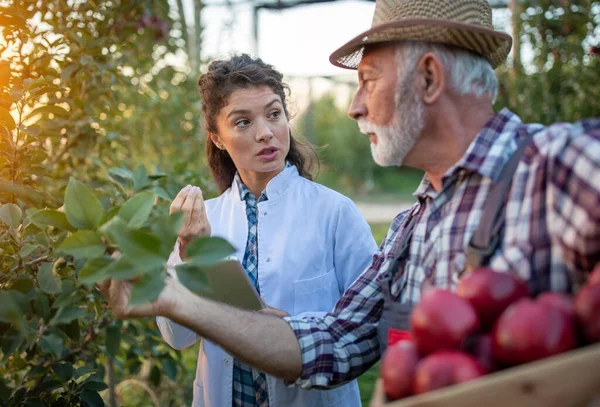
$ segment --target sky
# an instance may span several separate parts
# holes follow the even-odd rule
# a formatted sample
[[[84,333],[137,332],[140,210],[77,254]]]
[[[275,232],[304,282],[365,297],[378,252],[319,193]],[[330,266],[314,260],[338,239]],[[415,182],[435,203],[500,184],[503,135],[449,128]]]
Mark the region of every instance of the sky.
[[[204,28],[202,50],[202,57],[227,58],[231,53],[244,52],[261,57],[264,61],[273,65],[284,74],[292,89],[292,97],[300,112],[306,106],[309,96],[318,97],[326,92],[333,91],[341,105],[346,104],[355,89],[356,79],[355,71],[335,67],[329,61],[329,54],[362,32],[370,28],[376,3],[368,1],[345,0],[311,5],[300,6],[281,11],[263,10],[259,11],[259,35],[258,46],[254,44],[252,24],[252,7],[248,4],[241,4],[233,7],[217,6],[213,4],[223,4],[223,0],[206,0],[207,7],[203,10],[202,21]],[[509,33],[509,12],[505,10],[494,10],[494,21],[497,27]],[[309,86],[309,77],[337,75],[350,85],[334,85],[331,81],[323,79],[313,79]]]

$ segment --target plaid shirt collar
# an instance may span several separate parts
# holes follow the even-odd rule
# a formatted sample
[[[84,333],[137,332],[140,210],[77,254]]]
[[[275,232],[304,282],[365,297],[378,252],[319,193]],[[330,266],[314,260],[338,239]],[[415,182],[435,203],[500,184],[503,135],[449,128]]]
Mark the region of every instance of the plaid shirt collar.
[[[523,126],[521,119],[509,110],[505,108],[493,116],[485,125],[475,138],[459,161],[447,170],[442,178],[442,182],[444,187],[456,179],[458,173],[462,170],[472,173],[477,173],[492,180],[496,181],[505,163],[510,157],[510,152],[515,150],[508,147],[515,143],[514,134],[517,128]],[[439,193],[434,189],[426,174],[413,195],[421,200],[428,197],[433,198]]]
[[[291,165],[287,160],[284,169],[273,178],[269,182],[259,198],[259,201],[266,200],[271,196],[272,198],[284,192],[290,184],[289,179],[295,175],[299,175],[295,166]],[[243,201],[252,196],[251,192],[241,179],[238,172],[235,173],[233,184],[237,185],[237,188],[239,192],[240,200]]]

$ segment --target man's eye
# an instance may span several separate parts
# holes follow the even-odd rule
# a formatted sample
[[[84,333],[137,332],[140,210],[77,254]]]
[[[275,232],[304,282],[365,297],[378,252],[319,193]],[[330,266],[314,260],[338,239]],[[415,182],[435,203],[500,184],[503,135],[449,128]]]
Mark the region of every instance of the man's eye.
[[[238,127],[242,127],[240,128],[246,127],[249,123],[249,121],[245,119],[243,119],[235,122],[235,125]]]

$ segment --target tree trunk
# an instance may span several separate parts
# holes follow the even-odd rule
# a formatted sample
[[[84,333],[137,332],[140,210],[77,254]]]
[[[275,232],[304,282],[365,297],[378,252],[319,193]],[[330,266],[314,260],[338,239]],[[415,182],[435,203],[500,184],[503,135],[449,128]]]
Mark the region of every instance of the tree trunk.
[[[519,75],[522,71],[521,54],[521,43],[520,39],[521,27],[521,20],[520,16],[521,12],[521,5],[519,4],[520,0],[510,0],[509,6],[512,14],[511,19],[512,25],[513,47],[513,69],[515,76]]]

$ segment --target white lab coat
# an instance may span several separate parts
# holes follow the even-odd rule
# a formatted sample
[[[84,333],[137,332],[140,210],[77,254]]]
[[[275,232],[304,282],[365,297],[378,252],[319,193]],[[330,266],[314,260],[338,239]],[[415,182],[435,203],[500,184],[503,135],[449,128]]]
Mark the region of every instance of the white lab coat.
[[[339,193],[299,176],[296,166],[289,166],[271,180],[266,187],[268,200],[258,204],[258,278],[261,294],[269,305],[286,311],[293,315],[322,315],[331,310],[341,295],[370,264],[377,248],[368,225],[352,201]],[[194,397],[193,407],[230,407],[232,403],[233,358],[216,344],[203,340],[201,344],[193,393]],[[217,198],[206,201],[207,216],[212,228],[212,235],[228,239],[237,250],[235,256],[241,261],[244,256],[248,232],[245,204],[234,181],[234,185]],[[286,386],[282,380],[267,375],[268,392],[270,407],[361,406],[356,380],[332,390],[307,390]],[[157,321],[162,335],[173,348],[184,349],[201,338],[195,333],[160,316]],[[170,272],[181,259],[176,248],[169,261]]]

